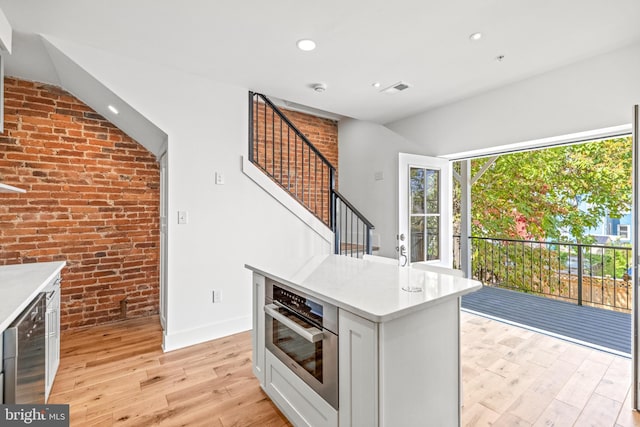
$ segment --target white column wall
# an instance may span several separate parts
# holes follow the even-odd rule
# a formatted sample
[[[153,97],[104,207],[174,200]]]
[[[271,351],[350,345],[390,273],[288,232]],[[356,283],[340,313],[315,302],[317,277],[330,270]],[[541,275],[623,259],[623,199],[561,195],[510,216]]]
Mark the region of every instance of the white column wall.
[[[275,271],[287,272],[290,266],[322,253],[330,253],[331,243],[322,238],[241,172],[241,157],[246,156],[248,135],[248,89],[215,83],[199,77],[126,58],[112,56],[103,52],[69,42],[49,39],[58,48],[168,134],[169,172],[168,323],[164,339],[165,350],[169,350],[242,331],[251,329],[251,273],[244,268],[245,263]],[[188,224],[177,225],[177,211],[188,211]],[[213,289],[221,290],[223,302],[212,304]],[[214,185],[215,172],[223,173],[225,185]]]
[[[339,122],[339,191],[375,225],[374,235],[380,236],[380,250],[378,255],[388,257],[397,258],[396,245],[396,236],[398,228],[398,153],[423,154],[424,149],[415,145],[381,125],[352,119],[344,119]],[[383,180],[376,180],[374,175],[378,172],[382,173]]]

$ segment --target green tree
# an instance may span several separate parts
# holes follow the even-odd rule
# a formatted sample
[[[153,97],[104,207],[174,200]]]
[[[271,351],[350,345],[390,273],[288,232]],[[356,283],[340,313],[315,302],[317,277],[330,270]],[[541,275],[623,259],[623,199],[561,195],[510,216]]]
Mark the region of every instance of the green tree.
[[[619,217],[630,211],[632,191],[632,137],[625,137],[540,150],[501,155],[472,187],[472,232],[474,236],[487,236],[503,238],[521,238],[524,229],[528,238],[536,240],[560,240],[562,230],[566,230],[577,242],[590,243],[590,238],[585,234],[588,229],[595,226],[604,215]],[[489,159],[477,159],[472,161],[472,175],[478,172]],[[578,209],[580,201],[587,209]]]

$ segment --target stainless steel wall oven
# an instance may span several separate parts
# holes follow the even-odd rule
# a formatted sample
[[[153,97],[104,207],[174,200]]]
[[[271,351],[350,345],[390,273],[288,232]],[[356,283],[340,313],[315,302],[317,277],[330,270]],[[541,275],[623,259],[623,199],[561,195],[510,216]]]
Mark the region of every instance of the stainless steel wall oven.
[[[300,378],[336,409],[338,409],[338,315],[336,306],[318,300],[308,295],[267,278],[265,290],[265,340],[267,349],[292,370]]]

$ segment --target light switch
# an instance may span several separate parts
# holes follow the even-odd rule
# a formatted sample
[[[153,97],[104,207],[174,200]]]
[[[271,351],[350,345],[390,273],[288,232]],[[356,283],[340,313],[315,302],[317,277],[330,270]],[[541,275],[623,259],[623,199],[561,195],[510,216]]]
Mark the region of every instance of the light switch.
[[[220,172],[216,172],[215,175],[215,184],[218,185],[223,185],[225,184],[224,177]]]
[[[187,224],[188,222],[188,212],[186,211],[179,211],[178,214],[178,224]]]

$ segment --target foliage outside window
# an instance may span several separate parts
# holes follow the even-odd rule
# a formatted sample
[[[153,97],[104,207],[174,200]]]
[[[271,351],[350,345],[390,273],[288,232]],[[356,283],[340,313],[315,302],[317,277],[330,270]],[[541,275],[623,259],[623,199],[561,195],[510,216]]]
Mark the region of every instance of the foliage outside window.
[[[501,155],[472,186],[472,235],[487,240],[473,241],[472,274],[485,283],[563,298],[576,299],[578,273],[583,277],[583,303],[626,309],[630,307],[630,252],[628,243],[613,242],[614,246],[592,246],[596,239],[588,233],[606,218],[620,218],[632,210],[632,137],[623,137],[540,150]],[[459,234],[460,204],[460,183],[454,182],[454,233]],[[471,176],[475,176],[490,159],[473,159],[471,163]],[[629,240],[630,225],[619,225],[617,230],[621,240]],[[571,242],[575,245],[564,245],[560,242]],[[459,170],[459,163],[454,165],[454,170]]]
[[[410,238],[411,252],[411,262],[427,261],[440,259],[440,192],[439,188],[440,180],[440,174],[438,170],[410,167],[410,181],[409,185],[410,197],[410,222],[411,234]]]

